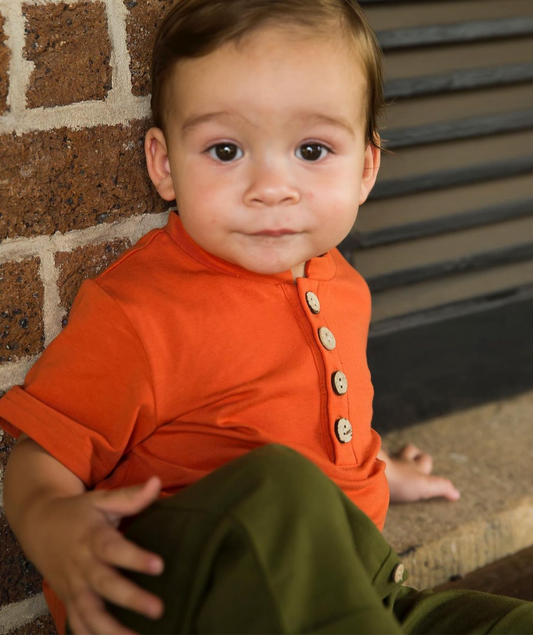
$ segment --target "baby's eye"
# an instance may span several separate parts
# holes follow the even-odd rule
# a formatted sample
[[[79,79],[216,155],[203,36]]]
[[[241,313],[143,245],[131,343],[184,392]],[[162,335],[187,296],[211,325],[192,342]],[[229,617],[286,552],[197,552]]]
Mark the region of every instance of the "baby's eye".
[[[302,151],[303,158],[307,161],[311,162],[315,162],[321,158],[321,152],[324,151],[327,153],[331,153],[331,150],[325,146],[319,143],[307,142],[298,147],[303,150]]]
[[[212,158],[218,159],[222,162],[230,162],[234,160],[238,151],[242,152],[235,144],[227,142],[223,142],[214,145],[206,150]],[[298,149],[302,149],[302,157],[305,161],[314,162],[326,155],[322,155],[323,150],[327,154],[332,152],[329,148],[321,144],[311,142],[302,144]]]
[[[236,150],[240,150],[235,144],[224,142],[213,145],[206,151],[214,158],[218,159],[223,162],[230,162],[235,158]],[[212,154],[211,150],[215,151],[216,157]]]

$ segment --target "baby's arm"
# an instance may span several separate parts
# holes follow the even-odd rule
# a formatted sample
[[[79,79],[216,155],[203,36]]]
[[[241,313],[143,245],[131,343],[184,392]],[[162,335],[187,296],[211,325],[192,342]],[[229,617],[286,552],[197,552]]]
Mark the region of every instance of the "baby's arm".
[[[430,455],[421,451],[414,444],[408,444],[394,455],[390,455],[382,448],[377,457],[386,463],[386,474],[389,484],[391,502],[395,503],[404,502],[410,502],[437,497],[443,497],[449,500],[456,500],[460,499],[460,493],[449,479],[432,475],[433,461]]]
[[[70,625],[74,633],[109,633],[132,634],[104,610],[102,598],[154,618],[162,615],[163,607],[160,599],[138,587],[118,573],[114,567],[120,567],[154,575],[160,574],[163,568],[161,557],[140,548],[129,541],[116,529],[122,517],[136,514],[157,499],[161,484],[155,476],[142,485],[109,491],[87,491],[80,479],[27,435],[22,434],[12,451],[5,473],[4,484],[4,507],[7,518],[26,555],[36,566],[65,604]]]

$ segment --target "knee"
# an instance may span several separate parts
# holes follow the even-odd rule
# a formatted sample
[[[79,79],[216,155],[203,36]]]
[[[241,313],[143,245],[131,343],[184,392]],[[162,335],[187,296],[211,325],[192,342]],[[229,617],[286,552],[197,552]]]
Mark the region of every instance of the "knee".
[[[298,497],[304,496],[306,492],[312,492],[312,496],[324,489],[329,493],[333,483],[314,463],[297,451],[282,444],[273,443],[262,446],[251,451],[246,455],[246,459],[251,463],[254,475],[263,482],[267,483],[272,487],[279,489],[285,494],[289,494],[291,490]]]

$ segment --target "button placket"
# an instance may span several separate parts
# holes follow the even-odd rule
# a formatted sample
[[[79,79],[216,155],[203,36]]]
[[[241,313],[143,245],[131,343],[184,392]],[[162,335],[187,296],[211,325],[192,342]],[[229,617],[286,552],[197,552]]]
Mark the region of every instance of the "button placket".
[[[326,327],[319,327],[318,334],[320,341],[324,348],[330,351],[334,350],[336,347],[336,340],[332,332]]]
[[[326,367],[330,367],[330,385],[328,409],[330,423],[334,437],[335,463],[338,465],[353,465],[357,463],[357,458],[352,441],[354,432],[352,424],[349,419],[348,394],[348,383],[346,375],[339,369],[341,360],[337,350],[334,350],[327,356],[331,358],[326,361]]]
[[[338,440],[342,443],[347,443],[351,441],[353,432],[351,424],[349,420],[345,418],[338,418],[335,423],[335,432]]]
[[[305,295],[306,301],[308,306],[310,310],[313,314],[318,314],[321,308],[319,300],[315,293],[308,291]]]
[[[357,458],[351,441],[353,437],[353,426],[347,417],[349,413],[347,396],[348,384],[346,375],[340,370],[342,367],[337,348],[337,342],[334,334],[324,323],[324,307],[320,300],[320,294],[317,290],[313,291],[307,287],[308,291],[301,290],[300,298],[308,320],[318,337],[318,342],[326,373],[330,380],[327,390],[327,402],[328,422],[327,427],[332,443],[335,464],[347,466],[357,464]]]
[[[346,394],[348,388],[348,384],[346,375],[341,371],[335,371],[332,376],[332,385],[334,390],[336,394],[340,396]]]

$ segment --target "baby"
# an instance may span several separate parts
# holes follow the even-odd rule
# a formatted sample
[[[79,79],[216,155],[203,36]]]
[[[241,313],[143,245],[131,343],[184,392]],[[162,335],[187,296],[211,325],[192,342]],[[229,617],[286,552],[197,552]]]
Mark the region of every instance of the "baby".
[[[0,401],[1,426],[18,439],[5,473],[4,502],[7,517],[24,550],[44,576],[44,592],[59,633],[274,633],[533,632],[533,611],[527,602],[462,591],[435,594],[406,587],[404,567],[381,534],[389,501],[459,495],[449,481],[430,476],[431,459],[410,445],[395,461],[386,455],[371,424],[373,390],[365,357],[371,305],[368,285],[335,248],[349,233],[377,178],[381,156],[376,120],[383,105],[381,54],[376,39],[354,0],[178,0],[158,30],[152,65],[154,126],[146,133],[145,148],[149,176],[163,199],[177,202],[164,228],[151,230],[101,275],[83,282],[71,310],[68,324],[32,367],[22,386],[14,386]]]

